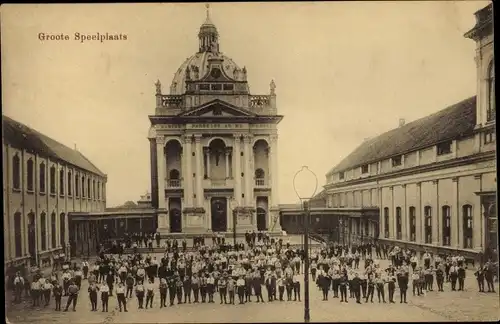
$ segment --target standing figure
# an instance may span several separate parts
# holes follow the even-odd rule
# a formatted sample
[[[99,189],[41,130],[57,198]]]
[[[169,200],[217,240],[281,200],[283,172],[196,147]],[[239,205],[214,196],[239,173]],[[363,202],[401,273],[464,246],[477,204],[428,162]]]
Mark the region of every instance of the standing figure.
[[[68,311],[68,309],[71,303],[72,303],[73,307],[73,311],[76,311],[76,307],[77,303],[78,295],[79,290],[77,285],[71,280],[69,284],[68,291],[68,298],[66,306],[64,311]]]
[[[117,287],[116,290],[116,295],[119,307],[119,311],[122,312],[122,306],[124,312],[128,312],[127,309],[125,293],[125,288],[122,282],[119,282]]]
[[[61,287],[57,281],[55,283],[54,282],[53,293],[55,301],[55,310],[57,311],[61,311],[61,302],[63,291],[62,287]]]
[[[165,278],[161,278],[160,281],[159,287],[160,297],[160,308],[167,307],[166,302],[167,291],[168,287],[167,282]]]
[[[99,289],[95,283],[90,284],[90,285],[88,289],[89,297],[91,303],[91,307],[92,307],[91,311],[97,311],[97,303],[98,295],[97,297],[98,291]]]
[[[102,311],[103,312],[108,312],[109,294],[109,287],[106,283],[102,283],[102,284],[99,289],[101,293]]]
[[[150,308],[154,307],[152,305],[154,297],[154,289],[153,282],[151,281],[149,281],[145,288],[146,288],[146,303],[145,308],[148,309],[148,304]]]
[[[145,293],[145,289],[142,281],[139,281],[137,284],[135,289],[136,295],[138,302],[138,308],[141,309],[143,308],[144,298]]]

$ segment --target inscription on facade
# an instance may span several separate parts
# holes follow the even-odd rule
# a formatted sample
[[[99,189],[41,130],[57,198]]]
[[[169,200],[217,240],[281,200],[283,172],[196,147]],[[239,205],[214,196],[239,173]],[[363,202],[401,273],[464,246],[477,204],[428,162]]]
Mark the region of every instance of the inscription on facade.
[[[241,129],[245,128],[245,124],[228,124],[223,123],[219,124],[188,124],[186,125],[188,129]]]

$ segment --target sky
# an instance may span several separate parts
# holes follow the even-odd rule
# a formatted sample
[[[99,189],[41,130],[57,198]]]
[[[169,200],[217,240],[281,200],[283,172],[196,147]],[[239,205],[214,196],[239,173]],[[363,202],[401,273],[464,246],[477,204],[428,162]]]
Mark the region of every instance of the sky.
[[[305,164],[317,175],[320,191],[327,172],[366,139],[397,127],[401,117],[410,122],[474,95],[476,91],[475,42],[462,36],[475,25],[474,12],[487,5],[487,1],[347,2],[215,3],[210,5],[210,15],[219,32],[220,51],[247,69],[250,88],[253,94],[268,94],[270,80],[275,79],[278,111],[284,118],[279,125],[279,203],[294,203],[298,200],[293,187],[293,175]],[[167,91],[174,74],[184,60],[198,50],[197,34],[206,14],[205,3],[186,4],[84,4],[2,5],[0,9],[2,46],[2,99],[3,113],[71,147],[75,146],[108,176],[107,191],[107,207],[119,205],[129,200],[135,201],[150,188],[149,119],[155,108],[155,81],[159,79]],[[76,32],[83,34],[127,34],[127,40],[79,42],[73,39]],[[69,41],[40,41],[39,33],[71,36]]]

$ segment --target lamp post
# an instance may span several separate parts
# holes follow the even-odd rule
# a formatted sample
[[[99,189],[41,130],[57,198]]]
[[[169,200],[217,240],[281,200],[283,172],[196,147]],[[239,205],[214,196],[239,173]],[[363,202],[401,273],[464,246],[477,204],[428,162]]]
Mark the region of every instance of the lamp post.
[[[236,199],[233,198],[231,201],[231,206],[233,218],[233,247],[235,250],[236,245],[237,223],[238,209],[239,205]]]
[[[293,179],[293,185],[295,193],[300,200],[305,213],[304,226],[304,251],[305,255],[304,270],[304,322],[309,323],[310,319],[309,296],[309,235],[310,215],[309,200],[315,195],[318,184],[318,180],[316,174],[310,170],[307,166],[303,166],[295,175]]]

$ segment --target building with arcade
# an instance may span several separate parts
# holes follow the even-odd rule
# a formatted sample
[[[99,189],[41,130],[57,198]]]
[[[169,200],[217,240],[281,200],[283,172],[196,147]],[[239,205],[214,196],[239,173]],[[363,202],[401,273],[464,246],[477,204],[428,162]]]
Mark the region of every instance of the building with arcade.
[[[278,163],[277,159],[278,141],[277,125],[282,119],[277,110],[275,84],[271,81],[268,94],[256,96],[250,92],[246,67],[242,68],[221,51],[218,29],[211,21],[207,7],[207,16],[198,33],[198,47],[196,52],[182,63],[176,72],[168,88],[163,87],[160,79],[156,83],[156,106],[149,118],[151,125],[149,132],[151,163],[151,184],[152,204],[157,212],[157,228],[162,233],[183,233],[232,232],[235,224],[239,232],[250,230],[272,230],[280,233],[278,203]]]
[[[473,254],[486,253],[493,255],[497,253],[496,174],[495,85],[492,20],[492,4],[476,12],[476,26],[464,35],[476,42],[477,95],[463,100],[435,113],[409,123],[400,122],[399,127],[365,141],[343,160],[327,173],[326,196],[326,206],[333,214],[344,218],[351,234],[358,235],[369,232],[370,223],[376,222],[376,234],[380,240],[419,249],[428,249],[435,252],[456,251]],[[379,211],[376,218],[366,219],[361,211],[374,208]],[[357,214],[346,212],[354,209],[360,210]]]
[[[53,253],[63,252],[69,255],[71,236],[70,214],[75,212],[90,213],[105,211],[107,175],[100,170],[87,158],[75,148],[70,148],[28,126],[3,115],[2,119],[3,173],[3,196],[4,216],[3,220],[4,236],[4,263],[5,267],[22,265],[29,266],[50,264]]]

